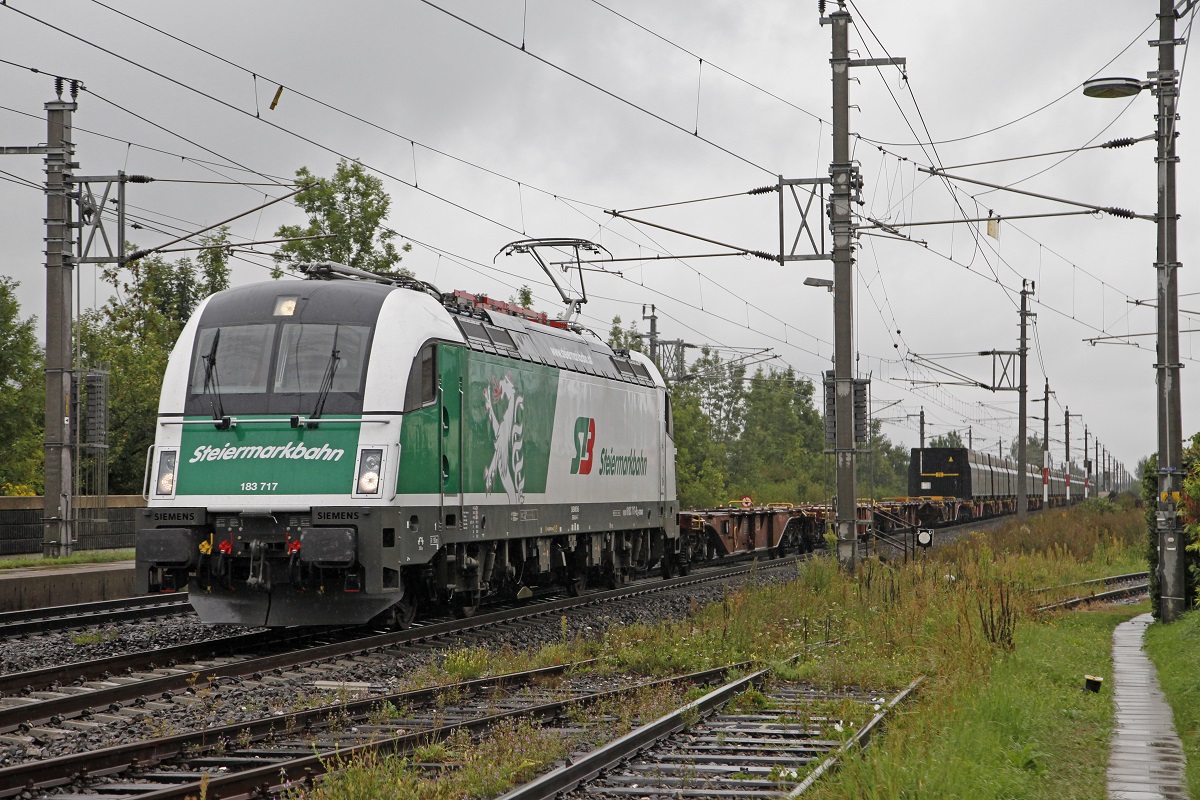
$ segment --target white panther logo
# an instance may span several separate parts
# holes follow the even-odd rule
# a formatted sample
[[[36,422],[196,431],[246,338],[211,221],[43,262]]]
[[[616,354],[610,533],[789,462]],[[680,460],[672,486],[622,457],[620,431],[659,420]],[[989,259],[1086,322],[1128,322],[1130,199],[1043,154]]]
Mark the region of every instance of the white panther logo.
[[[517,394],[510,376],[506,374],[502,379],[491,378],[491,388],[484,390],[485,401],[494,439],[494,456],[484,472],[486,494],[491,494],[494,480],[498,476],[510,502],[519,504],[524,502],[523,447],[523,397]],[[496,405],[504,401],[499,419],[496,413]]]

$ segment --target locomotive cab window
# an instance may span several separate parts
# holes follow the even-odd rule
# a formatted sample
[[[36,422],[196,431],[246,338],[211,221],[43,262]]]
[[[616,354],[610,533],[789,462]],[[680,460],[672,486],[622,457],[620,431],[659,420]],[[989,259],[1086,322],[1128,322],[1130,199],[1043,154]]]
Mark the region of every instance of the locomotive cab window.
[[[368,327],[334,324],[284,324],[280,341],[273,392],[288,394],[315,393],[323,390],[337,392],[359,392],[361,386],[370,332]]]
[[[408,412],[436,402],[437,390],[436,346],[432,344],[428,344],[421,348],[413,360],[406,391],[406,395],[403,411]]]
[[[234,394],[248,394],[265,393],[268,383],[271,355],[271,347],[275,328],[274,324],[253,324],[249,325],[233,325],[202,329],[198,335],[192,367],[190,392],[195,396],[209,393]]]

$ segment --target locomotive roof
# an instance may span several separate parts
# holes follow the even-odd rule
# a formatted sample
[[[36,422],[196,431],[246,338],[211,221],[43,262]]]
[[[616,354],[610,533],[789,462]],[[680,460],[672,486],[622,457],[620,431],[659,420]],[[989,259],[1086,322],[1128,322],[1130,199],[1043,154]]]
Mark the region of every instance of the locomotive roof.
[[[456,322],[468,347],[478,351],[645,386],[661,385],[661,381],[647,359],[614,350],[596,336],[588,336],[485,308],[466,310],[442,296],[441,306]],[[297,322],[359,323],[375,325],[386,297],[395,290],[417,291],[432,298],[432,287],[400,285],[353,279],[309,280],[270,281],[225,290],[212,296],[204,310],[202,324],[206,327],[243,322],[248,319],[272,319],[279,298],[296,298],[292,319]]]

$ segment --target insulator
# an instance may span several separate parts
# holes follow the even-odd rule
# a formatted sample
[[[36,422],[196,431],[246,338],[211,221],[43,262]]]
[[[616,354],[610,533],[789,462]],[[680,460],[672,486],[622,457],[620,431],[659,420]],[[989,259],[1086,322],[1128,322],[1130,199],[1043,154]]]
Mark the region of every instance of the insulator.
[[[155,179],[149,176],[143,175],[126,175],[126,181],[130,183],[149,183],[154,181]]]
[[[818,0],[818,10],[820,15],[824,16],[826,11],[826,0]]]
[[[768,186],[764,186],[752,189],[747,192],[748,195],[757,195],[776,192],[779,188],[778,185],[770,185]]]
[[[1116,207],[1109,207],[1102,209],[1104,212],[1116,217],[1132,219],[1136,217],[1135,213],[1130,210]]]
[[[56,95],[61,99],[63,87],[63,79],[60,77],[55,77],[55,87]]]
[[[779,259],[778,255],[764,252],[765,251],[756,251],[752,250],[747,252],[752,255],[768,261],[777,262]]]
[[[1135,138],[1127,137],[1125,138],[1115,139],[1102,144],[1101,147],[1110,149],[1126,147],[1136,144],[1139,140]]]

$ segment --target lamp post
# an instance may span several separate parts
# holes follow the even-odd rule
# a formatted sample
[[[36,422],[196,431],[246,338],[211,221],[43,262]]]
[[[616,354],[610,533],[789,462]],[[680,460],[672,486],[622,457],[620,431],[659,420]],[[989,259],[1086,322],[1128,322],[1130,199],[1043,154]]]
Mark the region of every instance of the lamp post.
[[[1159,0],[1159,37],[1150,44],[1158,48],[1158,70],[1149,74],[1146,82],[1128,78],[1107,78],[1088,81],[1084,87],[1085,96],[1106,98],[1130,97],[1148,88],[1157,96],[1157,245],[1155,266],[1157,273],[1157,351],[1158,493],[1156,515],[1161,619],[1165,622],[1175,621],[1185,609],[1185,570],[1178,516],[1178,504],[1181,485],[1182,445],[1178,305],[1178,275],[1176,193],[1175,171],[1176,157],[1178,73],[1175,68],[1175,46],[1182,41],[1175,38],[1175,0]]]

